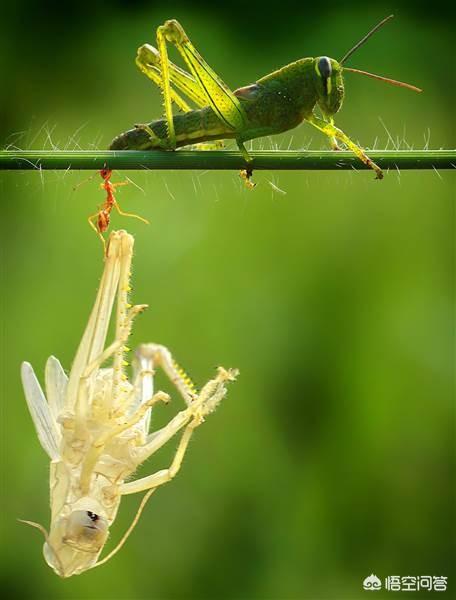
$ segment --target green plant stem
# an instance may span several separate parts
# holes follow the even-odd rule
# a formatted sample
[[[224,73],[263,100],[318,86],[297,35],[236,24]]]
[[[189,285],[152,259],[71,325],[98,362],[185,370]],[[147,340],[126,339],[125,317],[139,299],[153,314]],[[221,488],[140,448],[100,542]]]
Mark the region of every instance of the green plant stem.
[[[128,170],[237,170],[246,168],[246,164],[239,152],[231,151],[95,151],[16,151],[0,151],[0,170],[98,170],[104,168]],[[278,151],[259,151],[251,152],[254,170],[335,170],[368,169],[350,151]],[[456,150],[396,150],[382,151],[368,151],[368,155],[383,169],[415,170],[432,169],[454,169],[456,164]]]

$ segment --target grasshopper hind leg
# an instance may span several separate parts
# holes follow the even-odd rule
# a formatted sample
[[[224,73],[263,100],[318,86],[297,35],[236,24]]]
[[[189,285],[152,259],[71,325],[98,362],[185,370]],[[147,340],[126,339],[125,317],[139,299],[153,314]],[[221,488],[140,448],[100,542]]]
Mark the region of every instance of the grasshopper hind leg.
[[[228,131],[235,132],[241,134],[246,125],[247,118],[239,100],[235,95],[203,58],[191,42],[181,25],[175,20],[169,20],[157,29],[157,50],[150,46],[142,47],[138,54],[139,68],[150,78],[161,86],[164,99],[165,118],[167,123],[167,133],[168,147],[172,149],[176,148],[176,135],[172,111],[172,104],[173,100],[178,106],[182,100],[173,89],[172,84],[200,107],[210,106],[220,121]],[[167,43],[174,45],[181,55],[189,69],[189,73],[177,67],[168,59]],[[182,107],[185,112],[187,107],[186,102]]]
[[[166,126],[166,139],[158,139],[148,125],[137,126],[148,134],[155,148],[176,149],[177,143],[175,126],[171,104],[175,104],[184,112],[191,110],[188,104],[174,88],[188,98],[200,108],[210,106],[226,130],[236,134],[228,137],[241,137],[246,128],[247,117],[238,97],[213,70],[199,53],[178,21],[168,20],[156,30],[157,49],[146,43],[138,49],[136,61],[138,68],[152,81],[162,89]],[[238,146],[248,166],[240,173],[248,188],[253,188],[255,184],[251,180],[253,170],[251,165],[252,160],[241,141],[238,141]],[[189,72],[182,69],[169,60],[167,44],[173,44],[186,63]],[[212,150],[220,148],[220,144],[203,142],[192,146],[199,149]]]

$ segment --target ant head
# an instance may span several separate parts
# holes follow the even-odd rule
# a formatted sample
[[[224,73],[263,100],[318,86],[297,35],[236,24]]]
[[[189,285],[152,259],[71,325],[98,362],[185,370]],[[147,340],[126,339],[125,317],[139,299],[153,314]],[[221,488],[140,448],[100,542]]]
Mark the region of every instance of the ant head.
[[[100,171],[100,175],[105,181],[109,180],[112,174],[112,170],[105,168],[101,170]]]

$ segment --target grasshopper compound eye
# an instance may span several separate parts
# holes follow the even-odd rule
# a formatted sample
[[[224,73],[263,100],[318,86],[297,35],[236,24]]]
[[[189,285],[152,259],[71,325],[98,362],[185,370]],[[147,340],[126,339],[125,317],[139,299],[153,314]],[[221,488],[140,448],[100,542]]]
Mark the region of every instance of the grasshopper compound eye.
[[[64,516],[56,521],[52,526],[43,548],[44,557],[49,566],[61,577],[68,577],[82,572],[93,567],[97,560],[98,556],[106,541],[108,534],[108,522],[106,518],[94,512],[85,510],[74,510],[68,516]]]
[[[317,67],[320,74],[323,79],[327,79],[331,76],[332,70],[331,63],[329,58],[325,56],[318,58],[318,60]]]
[[[65,538],[64,542],[80,550],[91,551],[96,551],[104,542],[107,536],[108,524],[106,519],[91,511],[78,510],[72,512],[68,518]]]

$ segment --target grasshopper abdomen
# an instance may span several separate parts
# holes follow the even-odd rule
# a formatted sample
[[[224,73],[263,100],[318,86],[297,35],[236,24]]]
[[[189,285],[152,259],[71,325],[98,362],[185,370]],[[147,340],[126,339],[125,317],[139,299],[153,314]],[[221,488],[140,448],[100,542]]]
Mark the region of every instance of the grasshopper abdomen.
[[[173,116],[176,139],[176,148],[206,141],[236,137],[235,133],[222,123],[210,107],[202,108]],[[138,126],[116,137],[110,145],[110,150],[134,150],[170,149],[168,142],[168,128],[166,119],[159,119],[153,121],[145,126]]]

